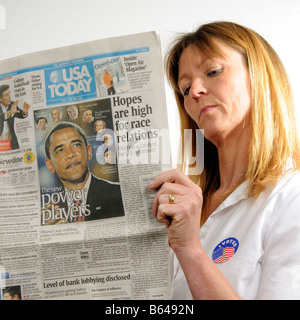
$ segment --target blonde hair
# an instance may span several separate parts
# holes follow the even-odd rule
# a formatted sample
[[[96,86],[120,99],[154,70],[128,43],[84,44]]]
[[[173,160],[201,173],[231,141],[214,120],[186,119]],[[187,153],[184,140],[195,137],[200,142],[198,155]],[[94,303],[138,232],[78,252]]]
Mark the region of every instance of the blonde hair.
[[[256,196],[269,185],[274,185],[285,169],[289,158],[293,159],[293,170],[299,170],[300,166],[299,152],[300,148],[299,137],[297,133],[292,94],[288,78],[282,62],[274,50],[265,39],[252,30],[237,24],[229,22],[214,22],[202,26],[194,32],[180,35],[171,48],[166,58],[166,70],[169,81],[174,91],[181,121],[181,133],[183,137],[185,129],[198,129],[197,125],[188,115],[184,107],[183,97],[178,87],[178,63],[183,50],[192,45],[197,47],[207,56],[223,56],[214,40],[218,40],[226,45],[239,51],[243,56],[248,69],[250,81],[252,105],[251,116],[252,133],[250,138],[248,164],[247,171],[243,180],[248,180],[250,185],[249,196]],[[208,195],[217,190],[220,184],[218,154],[216,147],[210,142],[204,138],[204,169],[203,174],[191,177],[194,181],[198,181],[203,191],[203,195]],[[189,153],[195,154],[196,146],[194,141],[191,152],[185,152],[182,138],[181,152],[183,158],[179,160],[182,170],[187,174]]]

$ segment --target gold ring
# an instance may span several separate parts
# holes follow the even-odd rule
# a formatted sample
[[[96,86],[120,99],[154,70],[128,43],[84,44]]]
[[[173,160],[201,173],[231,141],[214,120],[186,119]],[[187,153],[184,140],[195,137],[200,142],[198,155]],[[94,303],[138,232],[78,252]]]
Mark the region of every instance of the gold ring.
[[[172,192],[169,196],[169,204],[174,204],[175,200],[175,196]]]

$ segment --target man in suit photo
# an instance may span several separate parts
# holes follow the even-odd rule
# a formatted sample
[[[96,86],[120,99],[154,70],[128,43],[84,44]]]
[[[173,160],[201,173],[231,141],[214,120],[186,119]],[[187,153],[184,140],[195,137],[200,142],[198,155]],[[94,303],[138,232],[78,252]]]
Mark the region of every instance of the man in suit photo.
[[[45,160],[46,166],[52,174],[56,174],[62,183],[67,194],[61,197],[65,201],[55,202],[55,219],[48,219],[46,224],[52,224],[70,222],[78,222],[124,216],[124,212],[120,188],[120,184],[107,181],[96,177],[89,171],[88,162],[92,156],[92,148],[88,143],[84,132],[78,125],[68,122],[61,122],[52,129],[48,135],[45,142],[45,150],[47,158]],[[80,209],[75,209],[77,205]]]
[[[22,119],[28,117],[28,111],[31,106],[26,102],[24,101],[23,110],[18,107],[18,100],[14,102],[11,100],[11,96],[10,92],[9,85],[5,84],[0,86],[0,139],[1,141],[5,140],[9,142],[10,146],[8,146],[7,150],[12,150],[19,149],[19,145],[16,133],[15,134],[14,124],[15,118]]]

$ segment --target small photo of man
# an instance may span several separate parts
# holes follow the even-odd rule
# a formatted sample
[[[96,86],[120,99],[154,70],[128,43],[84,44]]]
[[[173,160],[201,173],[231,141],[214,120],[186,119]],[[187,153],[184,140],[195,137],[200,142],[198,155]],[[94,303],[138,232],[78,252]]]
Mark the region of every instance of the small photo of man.
[[[57,108],[53,108],[50,113],[51,118],[53,122],[57,122],[61,120],[62,116],[61,111]]]
[[[77,106],[73,105],[71,107],[70,105],[67,109],[67,114],[69,118],[69,119],[74,120],[76,120],[77,119],[79,114],[79,110],[78,110]]]
[[[93,122],[94,118],[92,110],[88,109],[89,110],[85,110],[83,114],[83,119],[85,123],[90,124]]]
[[[23,106],[23,110],[18,107],[19,100],[12,101],[11,96],[10,89],[9,85],[5,84],[0,86],[0,141],[5,140],[9,142],[9,150],[14,150],[20,148],[14,126],[15,118],[22,119],[27,118],[29,109],[32,106],[27,103],[28,102],[24,102]]]

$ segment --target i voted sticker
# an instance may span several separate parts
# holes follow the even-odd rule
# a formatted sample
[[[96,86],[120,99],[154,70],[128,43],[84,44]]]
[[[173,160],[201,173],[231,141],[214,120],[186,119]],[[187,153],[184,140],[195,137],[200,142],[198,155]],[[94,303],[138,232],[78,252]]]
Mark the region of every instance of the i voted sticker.
[[[226,239],[225,239],[218,244],[213,251],[212,256],[213,261],[217,264],[223,263],[227,261],[233,257],[237,250],[239,246],[239,242],[236,238],[230,237]]]

